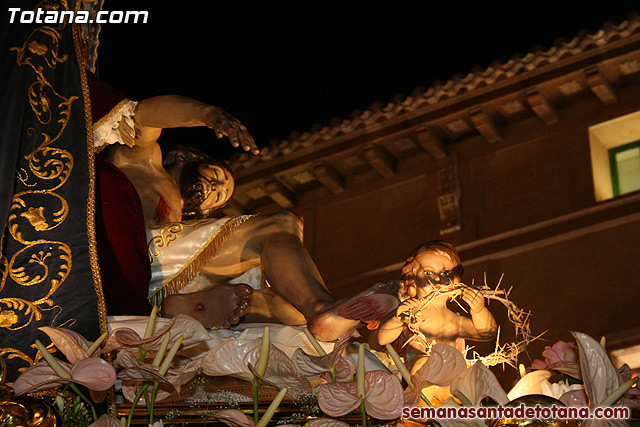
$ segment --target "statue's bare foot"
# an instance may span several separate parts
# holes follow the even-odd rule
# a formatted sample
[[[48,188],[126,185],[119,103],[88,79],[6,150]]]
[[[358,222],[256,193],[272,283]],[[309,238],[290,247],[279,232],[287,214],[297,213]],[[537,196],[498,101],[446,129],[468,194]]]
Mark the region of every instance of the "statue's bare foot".
[[[252,288],[245,284],[226,284],[214,286],[206,290],[185,294],[176,294],[165,298],[162,304],[162,316],[172,317],[178,314],[186,314],[201,322],[206,328],[228,328],[232,325],[237,324],[244,315],[250,304],[249,298],[253,292]]]
[[[321,308],[316,315],[312,316],[308,319],[307,326],[316,339],[323,341],[332,341],[338,339],[350,328],[358,325],[360,321],[370,323],[379,322],[392,310],[397,308],[399,301],[397,297],[398,285],[394,284],[379,283],[349,299],[339,301],[329,306]]]

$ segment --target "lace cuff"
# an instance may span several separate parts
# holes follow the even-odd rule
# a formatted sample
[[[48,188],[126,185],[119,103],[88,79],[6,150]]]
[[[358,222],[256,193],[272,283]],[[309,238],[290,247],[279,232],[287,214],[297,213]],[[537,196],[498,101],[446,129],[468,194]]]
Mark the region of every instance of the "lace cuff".
[[[134,122],[133,120],[134,112],[137,102],[127,99],[123,99],[105,116],[101,118],[98,122],[94,123],[93,130],[94,147],[97,152],[108,146],[117,142],[123,144],[118,127],[120,121],[123,117],[126,123],[134,130]]]

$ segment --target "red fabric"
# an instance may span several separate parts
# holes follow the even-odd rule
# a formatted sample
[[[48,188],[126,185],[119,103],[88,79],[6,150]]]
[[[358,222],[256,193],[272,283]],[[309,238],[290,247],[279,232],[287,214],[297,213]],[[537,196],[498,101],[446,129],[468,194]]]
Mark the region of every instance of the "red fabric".
[[[124,95],[114,88],[91,73],[87,71],[87,77],[91,102],[92,118],[94,123],[98,122],[101,118],[105,116],[121,101],[126,98]]]
[[[135,189],[127,177],[116,167],[98,154],[95,161],[96,177],[96,235],[98,256],[108,315],[148,315],[152,309],[147,297],[151,274],[141,202]]]

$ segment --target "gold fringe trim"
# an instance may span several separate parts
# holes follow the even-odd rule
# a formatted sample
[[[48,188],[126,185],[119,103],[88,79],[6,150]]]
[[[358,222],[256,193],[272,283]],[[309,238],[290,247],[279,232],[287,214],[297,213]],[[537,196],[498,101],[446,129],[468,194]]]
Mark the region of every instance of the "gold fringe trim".
[[[242,215],[229,220],[212,235],[211,237],[191,259],[176,273],[170,278],[163,282],[160,288],[153,292],[149,297],[152,305],[160,305],[161,301],[168,296],[175,294],[188,284],[202,269],[216,257],[222,247],[238,226],[257,215]]]

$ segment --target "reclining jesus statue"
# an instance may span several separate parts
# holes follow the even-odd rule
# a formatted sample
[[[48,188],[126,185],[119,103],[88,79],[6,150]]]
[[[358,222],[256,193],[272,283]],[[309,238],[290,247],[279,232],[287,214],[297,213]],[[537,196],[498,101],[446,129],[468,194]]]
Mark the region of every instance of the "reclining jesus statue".
[[[146,224],[152,262],[151,300],[160,304],[162,315],[170,317],[182,313],[192,316],[209,328],[227,328],[241,320],[274,322],[292,325],[306,324],[318,339],[327,341],[336,339],[359,321],[341,318],[337,313],[342,305],[328,291],[317,268],[302,242],[302,220],[291,212],[217,219],[212,217],[230,200],[234,190],[234,178],[228,166],[195,149],[183,148],[171,151],[164,158],[157,140],[163,128],[206,126],[214,130],[217,137],[228,137],[232,145],[256,154],[260,151],[245,127],[235,118],[218,108],[191,99],[178,96],[159,96],[130,104],[129,110],[118,123],[120,144],[113,144],[106,150],[107,158],[127,176],[139,194]],[[270,287],[255,291],[247,284],[231,284],[229,281],[259,265]]]

